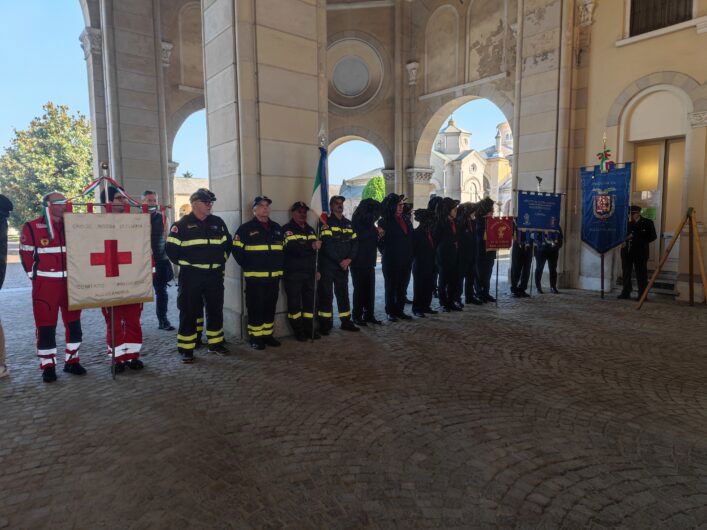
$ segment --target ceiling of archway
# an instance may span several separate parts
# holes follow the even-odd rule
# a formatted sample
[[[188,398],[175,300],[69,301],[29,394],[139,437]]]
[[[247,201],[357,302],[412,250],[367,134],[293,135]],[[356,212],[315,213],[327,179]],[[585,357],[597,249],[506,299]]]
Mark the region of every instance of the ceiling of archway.
[[[383,82],[384,72],[383,63],[377,51],[368,43],[356,38],[346,38],[334,42],[329,48],[327,54],[327,75],[329,82],[329,99],[333,104],[342,108],[351,109],[358,108],[372,101],[379,92]]]

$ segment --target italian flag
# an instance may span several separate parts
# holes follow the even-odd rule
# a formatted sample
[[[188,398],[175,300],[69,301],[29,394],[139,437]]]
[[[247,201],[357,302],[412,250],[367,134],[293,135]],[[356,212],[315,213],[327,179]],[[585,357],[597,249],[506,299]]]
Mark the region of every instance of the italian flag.
[[[316,176],[314,182],[312,197],[310,203],[310,207],[325,224],[328,220],[327,215],[329,211],[328,182],[327,173],[327,151],[323,147],[319,147],[320,156]]]

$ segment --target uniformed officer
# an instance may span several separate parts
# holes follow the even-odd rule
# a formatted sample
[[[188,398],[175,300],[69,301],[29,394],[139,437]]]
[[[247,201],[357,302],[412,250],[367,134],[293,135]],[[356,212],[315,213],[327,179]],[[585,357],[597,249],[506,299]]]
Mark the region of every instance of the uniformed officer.
[[[284,232],[280,225],[269,218],[272,200],[265,196],[257,196],[253,202],[254,218],[239,227],[233,239],[233,253],[234,257],[243,270],[245,281],[246,306],[248,314],[248,329],[251,347],[261,351],[265,346],[280,347],[280,342],[273,337],[275,312],[279,289],[279,279],[284,275]]]
[[[648,284],[647,265],[650,253],[650,243],[658,239],[653,221],[641,216],[641,207],[633,204],[630,208],[630,214],[627,233],[627,238],[621,249],[623,289],[618,299],[629,299],[632,291],[632,273],[635,268],[639,300]]]
[[[298,341],[305,341],[313,335],[315,269],[316,253],[321,247],[321,241],[318,240],[314,230],[306,221],[308,206],[303,202],[295,202],[290,209],[291,221],[283,226],[284,236],[284,287],[287,297],[288,319]],[[319,334],[315,333],[313,338],[320,338]]]
[[[543,294],[541,281],[546,262],[548,264],[550,285],[552,293],[559,294],[557,287],[557,267],[559,256],[559,251],[563,244],[563,233],[561,228],[556,232],[542,232],[536,233],[535,256],[536,263],[535,276],[535,282],[538,293]]]
[[[359,331],[358,327],[352,323],[348,287],[348,277],[349,267],[357,252],[358,242],[350,220],[343,216],[343,204],[346,199],[342,196],[333,196],[330,200],[330,208],[332,213],[327,216],[327,223],[323,225],[320,233],[322,242],[322,253],[320,260],[321,279],[319,287],[318,306],[318,314],[319,330],[321,334],[328,335],[333,325],[333,298],[335,293],[341,322],[341,329],[349,331]]]
[[[192,211],[173,224],[166,242],[166,252],[172,262],[180,266],[178,299],[177,303],[180,311],[180,320],[177,338],[178,349],[185,363],[193,363],[197,337],[197,319],[202,316],[202,307],[206,305],[207,323],[206,333],[209,352],[224,355],[229,353],[223,344],[224,339],[223,324],[224,282],[224,267],[231,250],[231,237],[225,224],[221,218],[211,214],[212,205],[217,199],[209,189],[200,188],[190,196]]]
[[[513,297],[518,298],[527,298],[531,296],[526,291],[528,284],[533,256],[533,239],[530,232],[519,230],[515,221],[513,222],[514,236],[511,253],[511,292]]]

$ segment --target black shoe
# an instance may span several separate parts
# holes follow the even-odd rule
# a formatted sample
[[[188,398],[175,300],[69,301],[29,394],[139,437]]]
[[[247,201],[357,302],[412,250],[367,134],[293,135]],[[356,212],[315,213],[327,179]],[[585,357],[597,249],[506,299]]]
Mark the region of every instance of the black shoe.
[[[625,293],[621,293],[621,294],[617,296],[617,299],[631,299],[631,298],[630,294]]]
[[[194,362],[194,356],[192,352],[188,352],[186,353],[182,353],[181,356],[182,363],[189,364]]]
[[[209,345],[208,349],[208,353],[213,353],[218,355],[222,355],[226,356],[231,352],[221,343],[217,343],[215,344]]]
[[[198,337],[195,344],[196,344],[196,348],[199,348],[204,346],[205,345],[201,337]]]
[[[463,307],[460,303],[456,302],[455,302],[450,306],[452,310],[457,311],[463,311]]]
[[[560,294],[559,290],[555,287],[551,287],[551,292],[554,294]]]
[[[435,315],[433,314],[438,314],[439,312],[428,307],[423,310],[424,313]]]
[[[483,302],[488,303],[496,302],[496,300],[493,296],[489,295],[485,295],[482,299]]]
[[[441,306],[441,311],[445,313],[448,313],[453,311],[454,310],[450,307],[452,306],[443,306],[442,308]]]
[[[409,305],[413,304],[413,301],[409,299],[406,297],[405,301],[405,305]]]
[[[520,297],[525,298],[530,298],[531,296],[525,290],[521,290],[520,292],[519,290]]]
[[[341,322],[341,329],[347,331],[356,332],[360,331],[360,327],[359,329],[354,323],[349,320],[345,320]]]
[[[365,317],[365,322],[376,325],[381,325],[382,323],[382,321],[375,318],[375,316]]]
[[[323,336],[327,336],[330,335],[331,328],[327,328],[329,327],[325,328],[319,328],[318,330],[319,334]]]
[[[413,315],[419,318],[426,318],[426,316],[424,312],[422,311],[413,311]]]
[[[482,305],[483,303],[482,301],[475,297],[471,297],[465,301],[466,305]]]
[[[115,373],[123,373],[125,370],[125,366],[124,362],[116,362],[113,367]]]
[[[272,335],[268,335],[263,337],[263,343],[268,346],[273,347],[277,347],[281,346],[281,342],[273,337]]]
[[[512,296],[514,298],[522,298],[522,296],[519,291],[512,291],[511,297]]]
[[[536,286],[536,290],[538,294],[544,294],[544,292],[541,286]]]
[[[251,337],[250,341],[250,345],[252,349],[259,350],[263,350],[265,349],[265,345],[263,339],[259,337]]]
[[[175,327],[171,325],[171,324],[168,320],[164,320],[159,323],[158,328],[158,329],[162,330],[173,331],[175,330]]]
[[[54,366],[50,366],[43,369],[42,377],[44,382],[48,383],[56,381],[57,379],[55,368]]]
[[[511,294],[513,295],[517,295],[518,293],[518,289],[515,287],[511,286],[510,289]]]
[[[387,314],[387,320],[391,322],[398,322],[398,320],[399,320],[397,316],[391,314]]]
[[[65,372],[70,373],[76,375],[83,375],[87,373],[85,369],[78,363],[74,363],[70,364],[65,364],[63,370]]]
[[[144,365],[142,361],[138,359],[132,359],[125,363],[127,367],[133,370],[140,370],[144,368]]]
[[[299,331],[295,333],[295,339],[299,342],[305,342],[309,340],[309,336],[308,338],[304,331]]]
[[[362,319],[355,318],[354,317],[353,322],[356,326],[363,327],[367,327],[367,325],[368,325],[366,321]]]
[[[396,315],[399,319],[406,320],[412,320],[412,318],[411,316],[406,314],[403,312],[402,312],[397,315]]]

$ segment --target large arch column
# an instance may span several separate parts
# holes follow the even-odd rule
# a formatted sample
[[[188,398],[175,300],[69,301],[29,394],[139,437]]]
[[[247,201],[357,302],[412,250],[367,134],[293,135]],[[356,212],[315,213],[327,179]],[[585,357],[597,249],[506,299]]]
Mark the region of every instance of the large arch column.
[[[324,0],[206,0],[202,3],[210,182],[211,188],[218,197],[214,212],[223,217],[231,230],[252,217],[252,199],[262,193],[272,199],[273,220],[282,223],[287,222],[289,205],[298,200],[310,201],[320,141],[325,141],[327,117],[326,44],[326,5]],[[230,259],[226,271],[224,326],[228,336],[242,337],[245,313],[241,271]],[[284,311],[284,296],[280,296],[275,334],[287,333]]]

